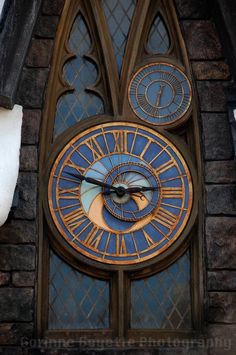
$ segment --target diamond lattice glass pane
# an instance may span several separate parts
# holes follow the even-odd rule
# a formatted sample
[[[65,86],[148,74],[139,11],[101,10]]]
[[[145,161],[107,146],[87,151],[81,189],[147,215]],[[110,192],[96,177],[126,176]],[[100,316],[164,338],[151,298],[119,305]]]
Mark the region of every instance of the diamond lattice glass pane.
[[[163,54],[167,53],[170,47],[170,40],[167,28],[163,20],[160,16],[161,15],[157,15],[151,27],[151,29],[149,33],[147,47],[148,51],[153,54]]]
[[[100,329],[109,328],[109,282],[89,277],[84,274],[79,272],[68,265],[52,252],[51,251],[50,258],[49,298],[49,317],[48,322],[49,329]]]
[[[189,253],[187,253],[165,270],[151,277],[131,282],[131,328],[168,329],[182,329],[186,330],[191,329],[191,308],[190,285],[190,262]]]
[[[119,73],[121,72],[122,63],[127,41],[130,26],[133,16],[137,1],[138,0],[102,0],[102,3],[104,11],[111,37],[115,54],[117,64]]]
[[[89,53],[92,45],[88,29],[81,15],[78,15],[72,28],[69,40],[69,48],[76,56],[76,58],[67,62],[63,69],[63,75],[68,84],[75,89],[72,93],[67,93],[61,96],[57,104],[54,128],[54,138],[56,137],[68,128],[81,120],[97,114],[101,114],[104,113],[104,108],[102,100],[94,94],[85,90],[97,81],[98,73],[95,65],[86,59],[84,56]]]

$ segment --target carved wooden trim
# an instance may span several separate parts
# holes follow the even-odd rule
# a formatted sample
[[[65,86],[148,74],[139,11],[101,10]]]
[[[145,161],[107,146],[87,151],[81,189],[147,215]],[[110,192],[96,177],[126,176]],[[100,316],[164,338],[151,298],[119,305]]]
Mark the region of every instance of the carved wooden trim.
[[[133,112],[130,107],[127,93],[129,82],[133,73],[141,66],[154,61],[162,60],[179,65],[191,80],[191,70],[184,41],[180,29],[174,6],[173,0],[138,0],[127,42],[120,78],[119,77],[112,43],[100,0],[66,0],[59,27],[55,45],[51,72],[47,91],[41,140],[40,171],[42,177],[45,173],[49,152],[55,151],[77,132],[84,130],[91,124],[89,120],[84,120],[69,129],[52,143],[52,138],[56,103],[59,97],[68,90],[73,90],[65,82],[62,75],[62,68],[67,61],[74,58],[74,54],[70,52],[66,43],[68,39],[72,25],[78,13],[82,14],[91,34],[93,46],[87,58],[93,61],[100,70],[97,81],[93,86],[87,89],[96,93],[103,98],[105,106],[105,115],[93,118],[94,124],[116,120],[126,120],[130,122],[143,123]],[[116,267],[104,265],[99,265],[93,261],[80,260],[72,253],[68,253],[56,239],[49,238],[51,245],[62,258],[75,268],[91,276],[109,280],[111,284],[110,290],[112,297],[110,313],[110,329],[106,330],[108,337],[133,337],[134,339],[146,334],[158,338],[172,335],[183,337],[194,335],[195,330],[201,330],[203,315],[203,288],[199,286],[202,281],[202,231],[203,219],[202,198],[195,204],[191,222],[181,236],[163,257],[157,257],[155,266],[150,262],[145,262],[141,265],[134,265],[128,269],[124,266]],[[192,309],[194,328],[192,332],[154,330],[150,331],[138,331],[129,329],[128,302],[130,298],[130,280],[151,276],[167,267],[181,256],[187,249],[191,249],[192,287]],[[198,123],[198,105],[196,92],[193,83],[193,101],[191,109],[183,122],[168,129],[159,128],[147,123],[145,125],[155,129],[170,138],[183,153],[193,161],[193,178],[195,182],[197,195],[202,196],[202,166],[200,146],[200,137]],[[160,13],[169,32],[171,47],[166,55],[150,55],[145,48],[146,43],[153,21],[158,13]],[[39,328],[43,330],[45,335],[49,337],[65,336],[68,332],[47,331],[45,304],[44,297],[47,297],[47,278],[40,282],[41,307],[38,316],[42,321],[38,321]],[[43,214],[48,212],[47,207],[42,208],[42,198],[40,197],[40,230],[41,238],[45,238],[50,233],[57,234],[56,230],[49,231],[43,220]],[[96,337],[102,337],[103,330],[92,331],[82,330],[77,332],[69,332],[71,336],[75,339],[84,334]],[[48,264],[47,255],[45,249],[49,247],[46,242],[41,247],[41,255],[45,256],[46,264]],[[44,195],[46,187],[45,180],[41,180],[40,196]],[[44,266],[40,272],[41,280],[48,271],[48,266]]]

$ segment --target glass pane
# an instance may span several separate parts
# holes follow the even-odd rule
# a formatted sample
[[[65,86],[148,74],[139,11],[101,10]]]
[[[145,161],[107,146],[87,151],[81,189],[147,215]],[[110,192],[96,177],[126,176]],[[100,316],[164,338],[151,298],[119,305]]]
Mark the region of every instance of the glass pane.
[[[115,54],[116,59],[119,73],[121,72],[122,63],[127,41],[130,26],[133,16],[137,1],[138,0],[102,0],[103,7],[111,37]]]
[[[132,281],[131,286],[131,328],[174,329],[191,329],[191,307],[190,284],[190,258],[188,252],[165,270],[151,277],[139,280]]]
[[[170,40],[167,28],[163,20],[160,16],[161,15],[157,15],[151,27],[149,34],[147,46],[148,51],[153,54],[166,54],[170,47]]]
[[[84,274],[79,272],[61,260],[58,256],[51,252],[50,257],[49,295],[49,329],[100,329],[109,328],[109,282],[89,277]]]
[[[72,28],[69,40],[69,48],[76,56],[76,58],[67,62],[63,69],[63,76],[70,86],[75,89],[72,93],[67,93],[60,97],[57,104],[54,129],[54,138],[68,128],[81,120],[94,115],[104,113],[104,108],[102,100],[94,94],[85,90],[97,81],[98,73],[95,65],[86,59],[84,56],[89,53],[92,45],[88,29],[81,15],[78,15]]]

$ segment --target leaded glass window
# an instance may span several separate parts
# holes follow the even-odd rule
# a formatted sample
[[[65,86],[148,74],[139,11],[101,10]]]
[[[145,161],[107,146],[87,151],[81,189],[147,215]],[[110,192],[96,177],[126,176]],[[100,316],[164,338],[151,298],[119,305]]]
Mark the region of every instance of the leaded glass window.
[[[98,76],[98,72],[95,64],[86,57],[89,53],[91,51],[92,43],[89,31],[85,22],[85,21],[80,13],[76,19],[73,25],[68,42],[68,47],[75,56],[76,57],[65,63],[63,70],[63,79],[69,84],[73,91],[64,94],[58,99],[55,117],[54,132],[54,137],[56,137],[65,130],[79,121],[86,118],[98,114],[102,114],[104,111],[103,100],[97,95],[88,91],[88,88],[96,82]]]
[[[167,53],[170,48],[170,39],[167,28],[164,21],[160,15],[158,14],[154,20],[151,27],[148,38],[147,47],[149,53],[156,54],[163,54]]]
[[[49,296],[49,316],[48,323],[49,329],[100,329],[109,328],[109,282],[90,277],[76,270],[64,262],[63,262],[61,258],[51,251],[50,257]]]
[[[190,276],[190,261],[189,254],[188,252],[166,269],[150,277],[131,282],[131,328],[157,329],[191,329],[191,305]]]
[[[121,72],[122,64],[128,37],[130,27],[134,13],[137,2],[137,0],[102,0],[103,7],[112,42],[117,65],[119,73]]]

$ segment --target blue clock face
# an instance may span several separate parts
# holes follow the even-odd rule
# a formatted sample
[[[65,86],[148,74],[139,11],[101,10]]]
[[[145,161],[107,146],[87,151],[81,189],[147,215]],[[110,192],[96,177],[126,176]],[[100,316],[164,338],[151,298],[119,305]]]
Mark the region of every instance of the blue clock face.
[[[192,95],[190,83],[185,74],[176,66],[166,63],[153,63],[145,66],[138,70],[131,80],[128,91],[129,101],[132,109],[138,117],[145,121],[155,125],[169,125],[181,120],[190,107]]]
[[[193,200],[193,187],[190,171],[183,157],[174,145],[165,137],[155,131],[141,125],[121,122],[112,122],[93,127],[77,135],[67,143],[58,155],[51,168],[48,189],[48,199],[50,212],[54,223],[63,239],[80,254],[103,263],[116,264],[130,264],[139,263],[160,254],[176,241],[188,222],[191,212]]]

